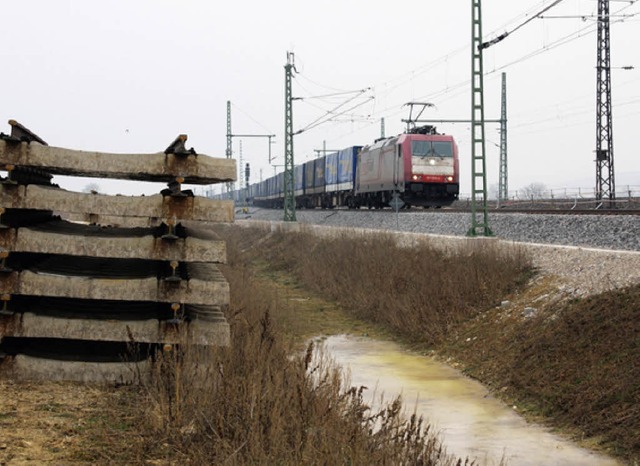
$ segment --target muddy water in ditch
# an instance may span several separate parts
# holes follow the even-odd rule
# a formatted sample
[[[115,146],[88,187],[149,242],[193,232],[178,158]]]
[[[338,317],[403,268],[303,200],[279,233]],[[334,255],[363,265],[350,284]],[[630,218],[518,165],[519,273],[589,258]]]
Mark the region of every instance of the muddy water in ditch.
[[[392,342],[340,335],[327,338],[324,342],[325,348],[332,359],[349,371],[352,386],[367,386],[369,394],[376,394],[376,400],[382,393],[387,401],[401,393],[407,411],[412,411],[414,407],[440,433],[449,452],[462,457],[476,458],[481,465],[497,465],[503,457],[509,465],[547,465],[560,466],[587,465],[612,466],[620,463],[578,447],[539,426],[527,423],[511,409],[490,395],[486,388],[451,368],[428,357],[408,353]]]

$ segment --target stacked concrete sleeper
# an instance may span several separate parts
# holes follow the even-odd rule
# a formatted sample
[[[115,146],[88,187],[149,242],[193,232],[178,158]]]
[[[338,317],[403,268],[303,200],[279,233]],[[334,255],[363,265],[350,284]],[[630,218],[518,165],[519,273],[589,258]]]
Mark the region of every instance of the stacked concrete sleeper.
[[[51,147],[25,127],[11,119],[11,135],[0,134],[0,169],[7,175],[0,178],[0,377],[30,380],[129,381],[144,369],[159,349],[184,341],[203,346],[229,345],[230,334],[223,312],[229,303],[229,286],[216,265],[226,261],[226,247],[207,227],[211,222],[233,222],[233,203],[194,196],[192,190],[182,190],[182,184],[209,184],[233,181],[236,173],[235,160],[210,157],[185,148],[186,135],[181,135],[163,152],[152,154],[110,154]],[[168,187],[151,196],[115,196],[67,191],[52,183],[54,175],[80,176],[164,182]]]

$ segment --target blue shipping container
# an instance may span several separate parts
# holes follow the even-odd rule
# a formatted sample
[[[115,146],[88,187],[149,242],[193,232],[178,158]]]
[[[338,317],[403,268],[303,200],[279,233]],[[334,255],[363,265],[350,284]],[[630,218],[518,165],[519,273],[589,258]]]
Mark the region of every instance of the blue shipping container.
[[[362,146],[354,146],[341,150],[338,155],[338,190],[351,190],[354,188],[355,178],[355,169],[357,156]]]
[[[334,192],[338,190],[338,176],[339,160],[338,155],[340,153],[336,152],[327,155],[325,165],[325,178],[326,192],[329,193]]]

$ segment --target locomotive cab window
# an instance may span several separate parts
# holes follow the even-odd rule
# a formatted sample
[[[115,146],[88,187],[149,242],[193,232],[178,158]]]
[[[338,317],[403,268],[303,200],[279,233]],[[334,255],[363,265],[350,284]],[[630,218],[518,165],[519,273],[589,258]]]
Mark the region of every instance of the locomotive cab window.
[[[431,149],[431,145],[430,141],[411,141],[412,149],[412,155],[414,156],[425,157],[430,155]]]
[[[412,141],[412,155],[419,157],[453,157],[453,152],[452,143],[445,141]]]
[[[432,151],[433,155],[440,157],[452,157],[453,155],[452,143],[444,141],[442,142],[438,141],[434,141],[432,144]]]

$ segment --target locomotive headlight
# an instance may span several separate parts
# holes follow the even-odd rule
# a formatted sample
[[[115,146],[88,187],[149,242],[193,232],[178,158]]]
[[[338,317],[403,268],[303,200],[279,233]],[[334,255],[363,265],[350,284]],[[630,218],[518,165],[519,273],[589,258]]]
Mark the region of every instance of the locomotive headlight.
[[[419,179],[419,176],[414,174],[412,177],[413,180],[416,181]]]
[[[436,162],[435,159],[434,160],[433,158],[429,160],[429,164],[431,165],[435,165]]]
[[[446,178],[448,182],[452,182],[453,181],[453,177],[451,176],[449,176]]]

